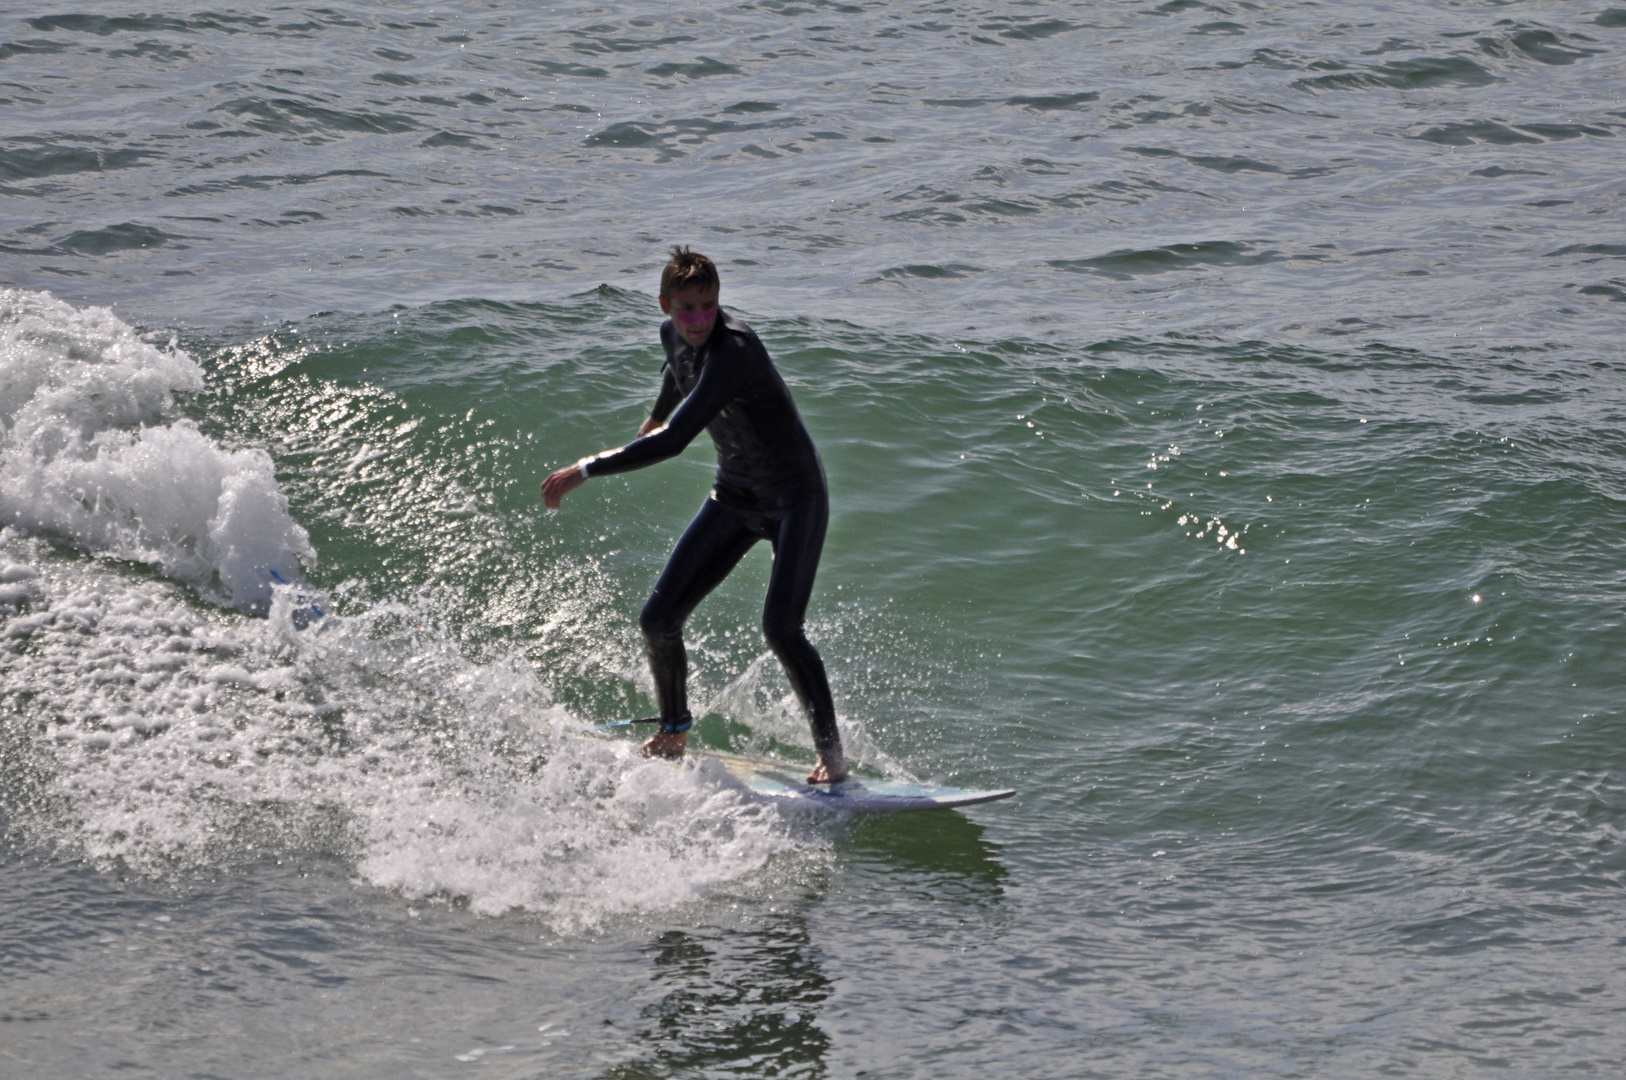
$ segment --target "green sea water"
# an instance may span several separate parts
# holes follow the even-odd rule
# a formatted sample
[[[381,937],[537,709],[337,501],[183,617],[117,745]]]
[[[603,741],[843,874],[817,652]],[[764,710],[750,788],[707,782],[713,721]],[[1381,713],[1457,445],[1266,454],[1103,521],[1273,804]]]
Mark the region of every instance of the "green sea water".
[[[674,14],[651,6],[439,12],[411,5],[165,15],[29,13],[6,24],[0,259],[0,1077],[134,1075],[719,1077],[1608,1076],[1625,1051],[1622,679],[1626,362],[1619,356],[1619,10],[1554,4],[1405,5],[1381,16],[1288,5],[1049,3],[1025,9],[767,3]],[[646,762],[592,725],[654,711],[636,615],[715,468],[707,438],[660,467],[592,481],[547,513],[536,491],[547,471],[631,438],[659,387],[657,280],[663,244],[687,241],[718,255],[725,307],[756,328],[790,387],[828,471],[832,517],[807,627],[828,668],[849,753],[869,772],[1019,794],[966,812],[851,820],[764,807],[706,768]],[[705,745],[806,763],[810,735],[758,626],[770,559],[754,551],[688,623],[692,693]]]
[[[826,458],[834,511],[810,620],[852,749],[864,767],[966,786],[1014,785],[1017,799],[962,815],[855,822],[769,820],[738,804],[707,820],[717,781],[680,771],[643,792],[635,759],[578,751],[563,730],[651,711],[635,614],[675,537],[710,486],[708,446],[656,469],[595,481],[548,514],[534,491],[546,470],[632,433],[659,382],[649,297],[606,287],[545,304],[458,301],[368,315],[324,314],[262,334],[183,342],[206,368],[205,389],[180,405],[213,438],[273,447],[277,479],[317,553],[305,585],[329,610],[325,622],[266,643],[183,595],[181,622],[225,622],[230,647],[189,657],[175,676],[206,685],[226,654],[241,754],[280,779],[234,787],[231,763],[169,721],[136,741],[57,760],[48,788],[94,792],[90,806],[12,796],[13,830],[89,852],[118,894],[201,919],[252,882],[314,882],[322,911],[285,910],[312,941],[295,950],[354,1002],[385,993],[354,935],[410,906],[439,948],[471,948],[457,978],[483,973],[577,1035],[543,1041],[576,1070],[607,1053],[615,1076],[774,1067],[898,1072],[1039,1054],[1039,1072],[1065,1075],[1078,1046],[1117,1048],[1129,1069],[1358,1072],[1533,1059],[1595,1063],[1616,1037],[1621,749],[1611,656],[1619,650],[1618,363],[1555,370],[1543,355],[1509,350],[1472,365],[1407,349],[1305,350],[1260,342],[1116,339],[1071,346],[1015,339],[935,338],[804,319],[755,318]],[[703,742],[807,760],[808,732],[756,626],[769,560],[754,554],[698,612],[689,630]],[[9,663],[52,698],[51,671],[93,674],[108,640],[40,643],[45,627]],[[591,957],[572,977],[637,985],[597,999],[553,985],[563,953]],[[519,1043],[489,1016],[467,1050]],[[384,950],[403,964],[421,948],[413,921]],[[29,699],[13,695],[12,747],[28,741]],[[894,1011],[902,1041],[875,1041],[874,1017]],[[659,887],[637,862],[670,844]],[[358,1028],[343,1045],[390,1061]],[[84,557],[34,550],[67,575]],[[534,952],[519,971],[507,967],[513,940]],[[1162,1066],[1148,1048],[1166,1037],[1179,1048]],[[47,727],[79,724],[61,705]]]

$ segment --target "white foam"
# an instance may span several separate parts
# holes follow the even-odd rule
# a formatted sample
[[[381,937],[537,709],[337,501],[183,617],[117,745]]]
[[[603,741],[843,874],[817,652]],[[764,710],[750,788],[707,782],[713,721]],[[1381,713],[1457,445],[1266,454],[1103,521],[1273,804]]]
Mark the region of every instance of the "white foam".
[[[620,914],[670,909],[758,872],[773,855],[823,842],[713,770],[638,760],[627,747],[566,735],[575,726],[524,660],[472,663],[430,600],[394,602],[306,623],[296,588],[271,583],[270,570],[293,582],[298,561],[315,558],[305,532],[293,522],[264,451],[221,447],[179,413],[174,396],[203,388],[203,371],[180,349],[154,347],[104,308],[75,309],[44,294],[0,289],[0,679],[28,692],[21,710],[0,714],[9,761],[0,797],[13,837],[68,847],[93,861],[160,875],[288,852],[334,851],[352,860],[363,880],[415,899],[460,899],[479,914],[532,910],[563,931],[590,928]],[[567,597],[542,633],[568,636],[594,575],[565,565],[554,576]],[[53,549],[48,539],[66,537],[92,556],[144,561],[173,580],[152,580],[99,558],[76,558]],[[602,662],[643,670],[633,649]],[[197,601],[196,595],[268,615],[262,619]],[[37,777],[18,791],[11,777]]]
[[[39,590],[33,579],[38,576],[31,567],[0,557],[0,607],[18,608],[38,598]]]
[[[203,389],[203,371],[183,350],[153,346],[106,308],[76,309],[43,293],[0,288],[0,525],[68,538],[92,553],[148,563],[213,599],[247,609],[263,609],[272,598],[272,572],[295,581],[300,560],[310,563],[316,557],[305,531],[291,518],[268,454],[256,448],[225,450],[176,413],[175,394]]]
[[[482,915],[528,910],[562,931],[581,931],[626,914],[671,909],[757,874],[773,856],[825,842],[772,806],[746,799],[728,778],[704,767],[643,761],[619,744],[567,734],[576,725],[522,660],[478,664],[465,659],[431,603],[381,604],[361,615],[333,615],[296,631],[292,590],[279,588],[265,620],[198,603],[176,584],[132,577],[115,566],[55,554],[41,539],[0,537],[0,571],[34,587],[27,611],[0,609],[0,670],[9,684],[29,688],[23,762],[7,765],[47,778],[37,793],[5,807],[15,837],[66,846],[97,862],[160,875],[309,850],[334,851],[353,861],[362,880],[412,899],[460,900]]]

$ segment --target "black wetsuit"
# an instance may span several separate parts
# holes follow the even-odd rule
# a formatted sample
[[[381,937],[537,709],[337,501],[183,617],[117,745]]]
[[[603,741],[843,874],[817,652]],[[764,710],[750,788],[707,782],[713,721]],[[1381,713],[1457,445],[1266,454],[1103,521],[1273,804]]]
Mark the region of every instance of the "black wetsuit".
[[[839,745],[833,705],[822,660],[803,632],[803,623],[827,526],[828,500],[822,463],[786,387],[754,330],[720,310],[706,343],[690,348],[669,319],[659,331],[666,354],[663,382],[650,416],[666,425],[622,447],[587,460],[587,472],[595,476],[633,470],[677,455],[705,428],[711,435],[719,460],[714,489],[677,544],[640,617],[658,695],[663,731],[685,731],[692,721],[686,704],[686,656],[681,636],[682,624],[702,599],[719,584],[759,539],[773,544],[774,560],[763,614],[765,636],[810,718],[815,746],[821,754]]]

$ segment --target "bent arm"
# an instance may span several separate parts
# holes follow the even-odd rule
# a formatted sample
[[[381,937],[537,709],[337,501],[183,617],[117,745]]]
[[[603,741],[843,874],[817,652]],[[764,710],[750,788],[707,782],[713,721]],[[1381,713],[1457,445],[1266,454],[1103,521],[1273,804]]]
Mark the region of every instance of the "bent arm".
[[[648,416],[641,424],[637,432],[637,437],[648,435],[662,425],[683,397],[670,366],[663,366],[663,378],[661,388]]]
[[[663,376],[662,383],[655,402],[650,411],[650,419],[655,422],[649,426],[650,430],[663,424],[684,397],[670,365],[666,363],[663,367]],[[648,434],[642,428],[638,434]]]

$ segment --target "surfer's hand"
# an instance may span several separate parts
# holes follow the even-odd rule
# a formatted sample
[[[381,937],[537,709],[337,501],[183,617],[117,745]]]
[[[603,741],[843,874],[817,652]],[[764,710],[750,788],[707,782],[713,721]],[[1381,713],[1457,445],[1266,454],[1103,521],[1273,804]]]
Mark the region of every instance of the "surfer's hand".
[[[663,426],[662,422],[657,420],[652,416],[645,419],[640,426],[637,432],[637,436],[640,437],[647,435]]]
[[[551,510],[558,508],[564,495],[575,489],[585,482],[577,464],[552,472],[541,484],[541,494],[547,508]]]

